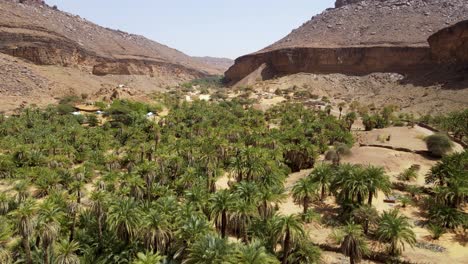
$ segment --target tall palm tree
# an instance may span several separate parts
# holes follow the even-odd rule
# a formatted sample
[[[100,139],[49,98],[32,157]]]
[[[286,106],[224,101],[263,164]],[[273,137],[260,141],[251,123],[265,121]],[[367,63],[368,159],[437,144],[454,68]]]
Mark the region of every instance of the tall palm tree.
[[[157,253],[148,252],[144,253],[139,252],[138,254],[137,252],[137,259],[132,262],[132,264],[160,264],[163,262],[164,258]]]
[[[227,189],[214,193],[210,199],[211,205],[210,212],[211,210],[211,216],[214,220],[217,226],[221,231],[221,237],[224,238],[226,237],[226,233],[228,222],[228,211],[232,210],[234,197]]]
[[[247,243],[249,241],[248,230],[249,225],[253,217],[257,216],[258,212],[255,205],[248,200],[238,199],[234,205],[234,210],[231,216],[230,223],[232,223],[236,230],[238,238],[242,237],[242,240]]]
[[[363,255],[367,253],[368,249],[367,250],[367,245],[362,235],[362,230],[361,226],[350,223],[348,223],[343,229],[345,236],[341,245],[341,249],[344,255],[349,256],[351,264],[358,263],[361,261]]]
[[[367,182],[368,196],[368,204],[372,206],[373,197],[377,197],[378,191],[383,191],[387,196],[391,190],[391,183],[389,177],[385,174],[385,170],[381,167],[369,166],[364,169],[364,176]]]
[[[249,245],[240,244],[237,248],[234,259],[234,263],[245,264],[279,264],[278,259],[274,256],[269,254],[266,250],[264,246],[258,241],[252,241]]]
[[[389,251],[391,255],[396,256],[400,254],[404,249],[405,244],[412,246],[416,243],[416,239],[415,234],[412,229],[407,217],[400,214],[397,208],[393,210],[384,212],[380,218],[379,225],[377,232],[377,236],[379,240],[384,243],[389,243]]]
[[[141,231],[147,250],[151,250],[154,252],[165,252],[171,238],[171,231],[170,224],[166,216],[160,211],[156,208],[152,207],[148,209],[148,211],[144,213],[142,222],[142,226]]]
[[[105,192],[103,191],[96,191],[91,194],[91,209],[96,218],[96,219],[98,226],[98,234],[99,248],[101,248],[103,244],[103,231],[104,227],[103,227],[106,214],[106,210],[105,206],[107,203],[107,196]]]
[[[333,168],[328,164],[323,163],[316,166],[313,170],[309,176],[310,180],[315,183],[319,184],[321,190],[320,195],[320,200],[322,201],[325,199],[326,193],[329,190],[334,174]]]
[[[297,215],[291,215],[287,216],[276,216],[274,222],[275,220],[274,226],[275,225],[274,233],[276,234],[276,241],[281,243],[282,253],[283,251],[281,263],[286,264],[291,250],[291,245],[297,241],[305,236],[303,225],[299,219]]]
[[[310,202],[312,202],[317,196],[318,185],[314,182],[313,182],[308,178],[305,178],[301,179],[293,186],[292,191],[292,195],[295,201],[302,204],[303,208],[303,214],[304,216],[307,212],[309,207]]]
[[[79,249],[79,245],[77,242],[73,241],[63,240],[56,247],[55,253],[56,255],[55,264],[80,264],[80,260],[76,253]]]
[[[38,213],[38,221],[36,231],[37,229],[43,249],[43,254],[44,264],[49,264],[50,260],[49,253],[50,249],[59,236],[60,231],[61,227],[60,223],[65,215],[56,204],[48,200],[47,200],[42,204],[40,205]]]
[[[22,242],[26,257],[26,264],[33,264],[29,241],[34,231],[35,221],[37,210],[36,204],[34,200],[28,199],[21,203],[18,208],[14,211],[9,214],[16,219],[17,229],[18,233],[22,236]]]
[[[110,229],[116,233],[119,238],[127,244],[135,237],[138,228],[141,220],[141,214],[137,204],[134,199],[130,198],[127,198],[119,200],[113,201],[110,206],[107,218],[107,222]]]
[[[265,219],[266,219],[274,215],[275,206],[283,201],[287,196],[287,195],[283,186],[273,187],[266,187],[264,186],[260,188],[258,199],[259,199],[259,205],[258,210],[260,215]]]
[[[213,264],[228,263],[229,259],[232,258],[232,247],[226,240],[216,236],[211,235],[207,235],[197,240],[194,244],[189,247],[188,252],[189,252],[187,258],[182,262],[185,264]]]

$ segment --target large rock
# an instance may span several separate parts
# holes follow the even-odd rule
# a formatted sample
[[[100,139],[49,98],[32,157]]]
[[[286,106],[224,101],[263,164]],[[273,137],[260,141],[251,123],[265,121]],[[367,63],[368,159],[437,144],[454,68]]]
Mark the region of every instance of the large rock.
[[[261,65],[266,64],[280,75],[304,72],[311,73],[341,73],[359,75],[377,72],[395,72],[405,74],[425,70],[435,63],[431,59],[431,51],[427,40],[429,36],[448,25],[468,18],[468,0],[373,0],[361,1],[347,0],[336,2],[339,8],[329,9],[311,19],[279,41],[255,53],[238,58],[235,63],[225,74],[228,81],[235,83],[243,79]]]
[[[468,20],[465,20],[454,25],[443,29],[433,35],[429,38],[429,42],[431,49],[433,57],[440,63],[468,65]]]

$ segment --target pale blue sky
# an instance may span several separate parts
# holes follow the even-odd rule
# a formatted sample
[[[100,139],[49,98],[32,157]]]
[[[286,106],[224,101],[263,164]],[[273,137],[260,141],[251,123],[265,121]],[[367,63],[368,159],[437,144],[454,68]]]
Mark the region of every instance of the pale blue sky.
[[[62,10],[79,15],[100,25],[142,35],[193,56],[210,56],[235,58],[242,55],[256,51],[280,39],[305,22],[313,16],[334,5],[335,0],[45,0],[50,5],[57,5]]]

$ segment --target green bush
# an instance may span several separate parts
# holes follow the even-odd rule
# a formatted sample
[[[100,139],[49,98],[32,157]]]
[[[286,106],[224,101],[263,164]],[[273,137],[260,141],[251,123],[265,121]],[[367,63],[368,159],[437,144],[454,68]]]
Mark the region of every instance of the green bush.
[[[430,153],[435,157],[441,157],[448,153],[448,152],[452,150],[453,146],[453,144],[447,135],[441,134],[435,134],[430,136],[425,139],[427,147]]]

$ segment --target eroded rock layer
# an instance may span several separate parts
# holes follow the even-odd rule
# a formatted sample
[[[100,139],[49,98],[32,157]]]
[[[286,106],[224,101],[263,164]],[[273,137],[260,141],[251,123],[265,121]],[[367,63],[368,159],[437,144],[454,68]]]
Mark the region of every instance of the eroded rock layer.
[[[441,30],[429,38],[429,43],[431,47],[433,57],[440,63],[446,63],[455,64],[468,65],[468,20],[465,20],[454,25]]]
[[[436,32],[459,21],[468,18],[468,1],[461,0],[342,0],[336,3],[337,8],[329,9],[314,17],[299,28],[292,31],[289,35],[275,43],[255,53],[238,58],[235,63],[225,74],[228,81],[235,83],[243,79],[258,68],[261,64],[266,64],[279,74],[291,74],[303,72],[310,73],[340,73],[360,75],[376,72],[395,72],[405,74],[428,69],[435,64],[427,39]]]
[[[223,72],[217,67],[213,67],[174,49],[168,47],[140,36],[130,34],[120,31],[101,27],[83,19],[48,6],[41,1],[31,0],[24,1],[12,0],[0,0],[0,52],[25,59],[39,65],[52,65],[82,67],[91,69],[96,68],[95,72],[101,75],[110,74],[126,74],[127,72],[141,74],[149,74],[155,70],[162,72],[173,72],[184,71],[187,75],[192,74],[196,77],[203,75],[219,74]],[[101,66],[104,64],[111,65],[106,67]],[[115,67],[116,63],[120,67]],[[109,68],[109,72],[104,71]],[[128,71],[119,69],[129,69]]]

